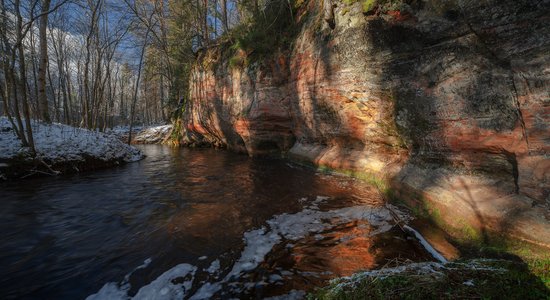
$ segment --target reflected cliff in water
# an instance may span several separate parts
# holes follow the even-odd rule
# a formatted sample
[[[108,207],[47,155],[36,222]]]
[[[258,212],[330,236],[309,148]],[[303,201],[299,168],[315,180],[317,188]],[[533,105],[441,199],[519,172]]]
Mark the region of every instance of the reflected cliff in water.
[[[140,162],[113,169],[68,177],[31,179],[24,182],[10,182],[0,184],[0,230],[0,294],[5,298],[48,299],[81,299],[100,291],[109,283],[125,296],[134,296],[142,288],[155,289],[165,273],[180,264],[187,264],[187,276],[168,278],[166,283],[172,289],[181,288],[177,295],[201,297],[211,292],[213,297],[259,298],[287,293],[293,290],[310,290],[336,276],[349,275],[357,270],[378,268],[395,259],[419,261],[431,260],[430,256],[396,227],[381,206],[382,201],[375,189],[367,184],[348,178],[322,174],[278,160],[260,159],[209,149],[179,149],[161,146],[142,146],[147,158]],[[182,279],[190,282],[186,289]],[[216,288],[205,289],[206,283]]]

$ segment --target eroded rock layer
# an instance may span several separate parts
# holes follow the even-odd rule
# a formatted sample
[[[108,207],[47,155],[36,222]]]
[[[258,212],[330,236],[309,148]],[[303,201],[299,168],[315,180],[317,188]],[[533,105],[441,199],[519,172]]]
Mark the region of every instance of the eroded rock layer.
[[[363,13],[360,3],[348,5],[335,1],[333,29],[324,22],[318,1],[309,1],[297,17],[305,21],[290,51],[276,51],[267,58],[243,68],[230,66],[221,49],[204,54],[191,75],[191,91],[184,115],[184,144],[207,143],[254,155],[283,154],[294,159],[337,170],[375,177],[391,186],[393,194],[427,210],[437,222],[456,234],[482,240],[493,232],[550,246],[550,12],[550,1],[517,0],[495,1],[428,1],[404,2],[396,11]]]

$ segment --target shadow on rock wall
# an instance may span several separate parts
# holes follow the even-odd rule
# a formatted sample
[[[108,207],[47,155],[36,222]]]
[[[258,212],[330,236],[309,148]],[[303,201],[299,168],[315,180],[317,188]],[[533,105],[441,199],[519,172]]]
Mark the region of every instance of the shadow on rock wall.
[[[547,55],[550,50],[550,29],[547,25],[549,5],[543,2],[511,1],[452,1],[442,4],[438,1],[411,2],[400,10],[372,16],[364,16],[359,4],[349,6],[339,3],[335,9],[335,28],[331,29],[322,21],[316,1],[310,1],[307,9],[313,13],[298,36],[290,54],[274,53],[271,58],[244,68],[230,68],[227,62],[212,68],[199,67],[193,72],[191,98],[186,111],[188,143],[210,143],[253,155],[282,153],[294,159],[368,178],[390,188],[385,191],[426,211],[434,221],[460,237],[487,242],[490,236],[506,235],[530,241],[539,245],[550,246],[549,208],[550,204],[550,108],[547,88],[550,84]]]
[[[395,104],[394,120],[400,135],[405,139],[410,155],[406,164],[391,180],[394,188],[402,191],[399,196],[417,204],[428,211],[437,223],[457,232],[459,236],[488,242],[489,234],[513,236],[550,247],[550,234],[548,217],[549,191],[548,175],[529,177],[531,172],[521,164],[534,158],[543,165],[544,173],[548,174],[548,135],[530,136],[532,125],[524,116],[535,112],[538,118],[545,118],[544,90],[520,87],[536,86],[545,67],[532,63],[549,50],[550,40],[544,39],[550,32],[544,25],[548,6],[530,1],[508,1],[496,3],[477,3],[463,1],[449,7],[439,15],[429,15],[424,11],[418,11],[402,22],[394,19],[376,18],[368,23],[366,34],[374,45],[376,55],[384,55],[385,50],[391,53],[384,66],[380,82]],[[534,186],[542,190],[538,194],[523,190],[523,186]]]
[[[430,214],[435,221],[460,237],[487,242],[489,237],[510,236],[530,241],[540,245],[550,246],[549,213],[549,175],[548,94],[544,89],[550,82],[544,71],[546,63],[538,64],[550,48],[549,29],[545,27],[548,5],[529,1],[510,1],[495,3],[459,2],[438,9],[407,6],[409,10],[396,14],[366,17],[349,12],[347,7],[338,9],[335,31],[305,31],[299,38],[291,59],[291,77],[293,82],[291,108],[297,142],[288,153],[293,158],[359,176],[383,178],[391,183],[393,195],[415,204]],[[543,126],[547,133],[540,133]]]

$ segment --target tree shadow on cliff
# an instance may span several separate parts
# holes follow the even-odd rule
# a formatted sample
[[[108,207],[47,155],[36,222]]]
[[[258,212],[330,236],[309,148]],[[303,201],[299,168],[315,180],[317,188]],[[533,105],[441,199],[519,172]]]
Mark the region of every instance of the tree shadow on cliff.
[[[294,121],[294,133],[297,137],[299,143],[314,143],[325,145],[329,142],[323,131],[336,131],[342,126],[337,117],[337,111],[332,107],[330,102],[322,99],[326,97],[323,82],[333,74],[332,66],[330,62],[331,56],[330,51],[326,44],[332,36],[326,30],[322,30],[321,20],[317,19],[310,19],[303,27],[316,27],[320,31],[306,31],[300,36],[300,40],[313,41],[313,47],[308,47],[307,43],[295,45],[295,49],[291,53],[293,57],[288,59],[292,62],[289,76],[290,78],[290,108]]]
[[[361,41],[354,40],[353,35],[357,33],[347,34],[343,37],[338,25],[334,31],[320,19],[313,19],[304,27],[313,29],[304,31],[292,54],[293,68],[291,72],[292,81],[294,85],[291,106],[295,124],[294,132],[297,138],[294,149],[303,146],[301,151],[305,158],[317,165],[324,165],[331,168],[353,169],[358,163],[356,153],[363,151],[367,147],[362,139],[362,135],[374,132],[358,122],[350,123],[348,118],[352,115],[354,111],[367,109],[370,103],[364,104],[355,94],[363,95],[366,87],[362,86],[356,90],[345,90],[357,80],[350,71],[355,68],[356,59],[359,54],[353,46],[343,48],[339,47],[353,42],[361,50]]]
[[[341,139],[338,132],[327,130],[329,136],[321,134],[323,121],[315,118],[307,135],[311,137],[321,136],[324,145],[339,144],[331,150],[332,161],[326,160],[327,152],[321,151],[312,159],[314,163],[327,165],[332,168],[362,168],[361,162],[356,164],[358,152],[369,155],[386,151],[385,156],[403,160],[398,173],[388,172],[386,177],[402,199],[424,211],[432,222],[442,226],[449,222],[463,239],[454,241],[463,245],[486,245],[500,240],[499,233],[503,235],[514,234],[515,230],[524,220],[529,204],[514,205],[513,201],[520,201],[524,197],[519,194],[517,161],[510,145],[502,144],[511,138],[514,143],[521,143],[521,123],[513,76],[505,63],[493,52],[468,20],[461,18],[461,12],[448,9],[441,14],[444,19],[433,32],[421,32],[415,19],[401,20],[375,16],[370,18],[363,31],[364,39],[372,47],[366,52],[382,62],[378,78],[369,78],[379,90],[371,93],[378,109],[382,108],[383,118],[391,118],[398,140],[392,145],[367,137],[357,143]],[[333,128],[344,132],[350,126],[336,104],[345,99],[327,99],[326,87],[318,91],[315,81],[311,103],[316,115],[326,115],[322,106],[327,105],[336,110],[336,117],[331,119]],[[342,70],[333,68],[332,55],[342,56],[328,41],[314,43],[316,51],[331,50],[315,57],[315,80],[317,80],[317,66],[330,71],[329,77]],[[431,199],[446,197],[455,204],[442,204]],[[504,205],[489,213],[491,206]],[[388,165],[395,163],[395,159],[389,159]],[[385,135],[392,130],[381,129]],[[367,122],[376,122],[381,126],[376,118]],[[457,217],[450,215],[454,209]],[[401,149],[409,153],[403,156]],[[389,104],[390,109],[383,110]]]
[[[190,118],[190,126],[195,127],[189,134],[195,134],[194,138],[198,144],[207,144],[216,147],[221,147],[225,145],[232,150],[241,153],[246,153],[245,143],[241,137],[233,129],[233,125],[228,115],[228,111],[224,108],[223,95],[220,95],[219,89],[225,87],[225,81],[219,87],[215,78],[216,72],[223,68],[216,66],[206,66],[202,64],[196,64],[195,71],[191,73],[196,77],[190,79],[195,82],[191,91],[194,102],[188,101],[186,108],[186,113]],[[229,77],[229,83],[232,79],[231,76],[224,76],[224,78]],[[206,132],[196,132],[198,128]],[[207,58],[201,58],[199,61],[207,60]],[[202,55],[207,55],[210,53],[206,52]]]
[[[394,105],[393,117],[397,131],[404,138],[409,154],[408,158],[400,172],[390,179],[393,189],[406,189],[398,195],[424,210],[431,221],[439,225],[453,224],[450,229],[462,238],[454,241],[463,247],[473,245],[485,247],[525,233],[525,220],[536,201],[523,195],[518,184],[518,164],[514,150],[525,141],[525,130],[517,100],[518,95],[509,62],[504,62],[487,44],[468,19],[462,15],[440,25],[453,26],[426,33],[419,30],[415,19],[403,22],[379,18],[370,22],[366,32],[375,49],[392,53],[383,68],[380,83]],[[453,16],[452,10],[443,11],[443,17]],[[512,255],[504,248],[500,253]],[[488,9],[480,3],[480,10]],[[515,230],[522,225],[523,232]],[[549,290],[540,283],[548,295]],[[439,197],[447,200],[433,200]],[[448,216],[454,211],[456,215]]]
[[[413,16],[406,20],[375,18],[369,22],[365,32],[374,49],[391,58],[385,60],[379,80],[383,90],[382,101],[393,101],[393,117],[397,131],[404,140],[410,154],[401,172],[394,177],[401,183],[405,181],[421,192],[432,193],[443,185],[465,208],[475,220],[460,220],[466,223],[473,221],[477,225],[484,242],[488,242],[488,232],[498,230],[505,234],[513,230],[527,204],[518,210],[510,201],[503,208],[510,211],[498,221],[486,214],[488,205],[481,202],[495,201],[495,206],[505,202],[506,197],[516,197],[519,202],[518,163],[514,151],[524,143],[524,131],[517,101],[517,92],[513,76],[509,69],[510,62],[505,62],[488,45],[485,39],[496,38],[483,36],[475,29],[476,25],[464,17],[459,7],[450,7],[441,12],[444,19],[429,32],[422,32]],[[422,169],[428,173],[424,178],[409,179],[414,174],[409,167]],[[479,10],[488,9],[481,3]],[[416,199],[422,203],[426,199]]]

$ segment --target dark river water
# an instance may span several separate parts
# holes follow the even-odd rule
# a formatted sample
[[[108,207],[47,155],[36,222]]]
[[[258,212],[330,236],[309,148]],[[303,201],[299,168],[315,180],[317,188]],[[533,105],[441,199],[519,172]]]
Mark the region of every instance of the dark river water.
[[[227,298],[256,299],[280,295],[299,297],[337,276],[347,276],[358,270],[376,269],[396,261],[426,261],[432,259],[416,242],[408,239],[394,223],[373,187],[349,178],[324,174],[280,160],[256,159],[212,149],[193,150],[151,145],[142,147],[147,159],[116,168],[67,177],[31,179],[17,182],[0,183],[0,299],[109,299],[183,299]]]

